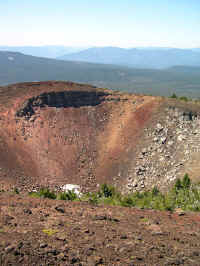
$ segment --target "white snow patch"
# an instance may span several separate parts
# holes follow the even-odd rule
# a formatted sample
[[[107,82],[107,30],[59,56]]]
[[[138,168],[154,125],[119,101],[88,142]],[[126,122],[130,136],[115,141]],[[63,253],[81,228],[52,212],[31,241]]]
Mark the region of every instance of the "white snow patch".
[[[8,57],[8,60],[13,61],[14,59],[14,57]]]
[[[77,196],[81,196],[82,194],[80,191],[81,187],[79,185],[71,184],[66,184],[62,186],[61,185],[61,190],[65,191],[65,192],[69,191],[73,191]]]

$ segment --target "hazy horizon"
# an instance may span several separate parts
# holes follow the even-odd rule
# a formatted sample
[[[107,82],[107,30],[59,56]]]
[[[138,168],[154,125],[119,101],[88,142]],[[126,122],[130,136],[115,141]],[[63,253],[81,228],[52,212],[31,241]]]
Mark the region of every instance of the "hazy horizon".
[[[99,46],[93,45],[86,46],[78,45],[80,46],[73,45],[75,46],[71,45],[58,44],[54,45],[53,44],[35,45],[25,45],[27,44],[21,45],[11,45],[1,44],[0,42],[0,47],[34,47],[64,47],[81,48],[85,49],[92,48],[106,48],[110,47],[117,48],[127,49],[140,48],[155,48],[172,49],[200,49],[200,45],[198,46],[192,47],[188,47],[184,48],[184,47],[161,46],[157,45],[147,46],[134,46],[124,47],[120,46],[104,45]]]

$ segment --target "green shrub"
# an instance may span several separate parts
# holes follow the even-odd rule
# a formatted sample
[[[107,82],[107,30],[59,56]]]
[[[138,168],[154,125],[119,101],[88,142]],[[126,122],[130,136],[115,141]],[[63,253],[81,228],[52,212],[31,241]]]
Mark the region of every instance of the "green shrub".
[[[182,180],[178,179],[177,180],[173,187],[169,192],[164,194],[159,191],[157,187],[153,187],[152,191],[138,192],[133,193],[123,197],[121,201],[121,205],[128,207],[136,206],[142,209],[147,208],[172,211],[176,208],[181,208],[185,210],[200,210],[200,194],[199,190],[195,187],[191,185],[190,177],[186,174]]]
[[[136,202],[133,197],[132,198],[129,194],[128,196],[126,196],[121,200],[121,204],[119,205],[127,207],[131,207],[135,206]]]
[[[69,190],[68,191],[63,193],[65,196],[65,200],[74,201],[78,199],[78,197],[76,193],[72,190],[73,191]]]
[[[164,205],[163,203],[164,210],[173,211],[175,208],[175,202],[173,196],[172,196],[168,194],[168,196],[167,194],[165,198],[164,196]]]
[[[14,189],[14,193],[17,194],[19,194],[19,189],[15,187]]]
[[[77,195],[74,191],[61,192],[57,193],[53,191],[48,190],[50,189],[42,188],[39,192],[35,192],[33,191],[28,194],[33,197],[38,197],[54,199],[63,200],[67,200],[74,201],[79,199]]]
[[[78,199],[78,197],[76,193],[75,193],[73,189],[72,191],[70,190],[67,191],[58,193],[57,198],[59,200],[68,200],[73,201]]]
[[[39,192],[32,191],[27,194],[32,197],[39,198],[40,196]]]
[[[172,98],[177,99],[177,95],[174,93],[169,97]]]
[[[95,205],[100,204],[119,205],[127,207],[135,207],[161,210],[165,210],[172,211],[177,208],[180,208],[184,210],[195,211],[200,211],[200,185],[192,184],[188,174],[185,174],[182,180],[181,179],[177,179],[173,187],[168,193],[164,193],[160,192],[156,186],[150,191],[138,192],[134,192],[127,195],[123,195],[116,191],[115,187],[105,184],[103,184],[98,192],[92,192],[84,194],[79,198],[74,191],[70,191],[57,193],[49,191],[49,189],[42,189],[38,192],[33,192],[29,193],[31,196],[48,198],[55,199],[75,201],[77,200],[86,201],[90,203]]]
[[[113,197],[115,195],[115,191],[116,192],[114,187],[106,184],[102,184],[104,185],[101,185],[100,191],[98,193],[100,197],[104,197],[108,198],[109,197]]]
[[[39,192],[37,192],[33,191],[29,193],[30,196],[35,197],[41,197],[45,198],[56,199],[56,197],[57,197],[55,193],[50,191],[49,189],[43,188],[42,189],[41,188]]]
[[[180,179],[178,178],[176,181],[175,185],[174,185],[173,190],[175,193],[179,193],[177,192],[183,188],[182,186],[182,183]]]
[[[40,189],[39,193],[40,197],[54,199],[56,199],[57,196],[56,196],[55,192],[50,191],[49,189],[43,188],[41,189]]]
[[[87,195],[89,203],[94,204],[92,205],[97,205],[99,202],[99,197],[97,193],[88,193]]]
[[[155,185],[152,190],[152,194],[153,196],[157,196],[159,193],[159,191],[157,187]]]
[[[58,192],[57,199],[60,200],[67,200],[66,192],[60,192],[59,194]]]
[[[187,102],[188,100],[189,99],[185,96],[181,96],[180,98],[179,96],[179,99],[184,101]]]
[[[135,198],[142,199],[144,196],[144,194],[137,191],[135,195],[137,197]]]
[[[183,188],[187,189],[188,188],[190,187],[191,183],[191,181],[187,173],[184,175],[183,181],[182,179],[182,184]]]

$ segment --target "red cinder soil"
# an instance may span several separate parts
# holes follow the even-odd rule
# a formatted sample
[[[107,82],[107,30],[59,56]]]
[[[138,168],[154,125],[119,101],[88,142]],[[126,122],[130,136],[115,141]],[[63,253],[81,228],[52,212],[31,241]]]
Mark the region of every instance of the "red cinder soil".
[[[194,266],[200,265],[200,218],[199,214],[189,213],[174,213],[121,207],[95,206],[84,203],[60,201],[45,199],[37,199],[26,196],[12,194],[4,192],[0,194],[0,265],[81,265],[85,266],[102,265],[110,266],[119,265],[123,266],[130,265],[181,265]]]

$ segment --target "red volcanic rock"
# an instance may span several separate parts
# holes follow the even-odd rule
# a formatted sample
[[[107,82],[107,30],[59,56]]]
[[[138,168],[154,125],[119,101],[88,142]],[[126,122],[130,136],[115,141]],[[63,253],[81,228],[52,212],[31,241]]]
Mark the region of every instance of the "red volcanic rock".
[[[0,92],[0,165],[5,173],[0,178],[8,183],[26,187],[33,184],[59,186],[69,183],[81,185],[84,189],[95,189],[98,184],[104,182],[122,184],[124,177],[128,175],[130,161],[133,157],[137,140],[141,135],[143,130],[160,104],[161,99],[157,97],[129,95],[98,88],[92,86],[65,82],[51,81],[47,82],[39,82],[15,84],[2,88]],[[123,176],[119,177],[119,172],[123,172]]]

